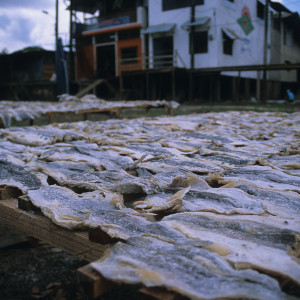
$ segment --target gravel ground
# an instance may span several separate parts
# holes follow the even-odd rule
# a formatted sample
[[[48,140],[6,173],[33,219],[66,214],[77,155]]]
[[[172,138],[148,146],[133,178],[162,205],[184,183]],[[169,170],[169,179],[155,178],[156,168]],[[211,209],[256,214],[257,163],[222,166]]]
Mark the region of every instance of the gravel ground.
[[[64,252],[47,244],[29,237],[24,243],[24,238],[19,239],[19,233],[14,230],[0,224],[0,242],[3,242],[7,236],[11,237],[16,236],[18,241],[23,241],[13,245],[0,248],[0,300],[7,300],[29,299],[74,300],[91,300],[79,287],[76,278],[76,270],[81,267],[87,264],[87,262]],[[141,299],[138,294],[137,288],[128,286],[122,286],[113,290],[98,298],[97,300],[106,300]]]

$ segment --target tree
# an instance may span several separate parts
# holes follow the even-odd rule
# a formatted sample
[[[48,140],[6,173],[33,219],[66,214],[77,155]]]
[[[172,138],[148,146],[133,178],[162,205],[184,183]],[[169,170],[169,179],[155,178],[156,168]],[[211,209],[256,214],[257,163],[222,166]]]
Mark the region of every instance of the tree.
[[[0,55],[7,55],[8,53],[8,52],[7,48],[3,48],[1,52],[0,51]]]

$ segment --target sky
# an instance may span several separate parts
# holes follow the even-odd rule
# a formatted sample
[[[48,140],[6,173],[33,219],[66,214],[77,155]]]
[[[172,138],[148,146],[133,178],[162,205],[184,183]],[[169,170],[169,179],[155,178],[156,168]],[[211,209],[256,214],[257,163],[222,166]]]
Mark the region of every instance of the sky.
[[[54,50],[55,32],[55,0],[0,0],[0,52],[6,51],[5,52],[10,53],[31,46],[38,46],[48,50]],[[69,13],[66,8],[69,1],[65,0],[59,0],[59,34],[66,46],[69,42],[69,37],[68,33],[69,29]],[[279,0],[275,2],[280,2],[292,11],[298,11],[300,14],[300,0]],[[42,13],[47,10],[48,14]]]
[[[5,51],[9,53],[31,46],[38,46],[48,50],[53,50],[55,41],[55,0],[0,0],[0,52]],[[59,0],[59,34],[65,44],[69,44],[69,37],[68,33],[69,29],[69,11],[65,10],[69,1],[63,0]],[[47,14],[43,13],[43,11],[49,12]]]

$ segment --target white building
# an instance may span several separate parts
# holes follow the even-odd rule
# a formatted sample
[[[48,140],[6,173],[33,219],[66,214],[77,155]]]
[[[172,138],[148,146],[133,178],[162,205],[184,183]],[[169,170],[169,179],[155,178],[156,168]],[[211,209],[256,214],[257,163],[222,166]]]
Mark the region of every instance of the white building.
[[[183,60],[178,62],[178,66],[191,68],[191,56],[194,51],[194,69],[201,68],[250,65],[260,65],[264,63],[264,37],[265,23],[264,18],[265,0],[195,0],[194,22],[191,22],[191,1],[155,0],[149,0],[149,27],[142,32],[149,35],[149,56],[156,56],[160,54],[173,54],[175,50]],[[269,15],[267,58],[267,63],[283,63],[287,60],[291,63],[300,63],[300,43],[293,40],[293,30],[283,23],[279,32],[274,34],[273,23],[279,12],[270,6]],[[289,40],[283,48],[285,52],[280,52],[280,59],[276,58],[278,51],[278,44],[284,44],[284,36]],[[193,52],[191,39],[193,39],[194,47]],[[287,54],[289,59],[284,59]],[[257,75],[252,73],[252,78]],[[194,33],[191,32],[194,26]]]
[[[109,61],[110,70],[109,74],[120,78],[121,89],[147,90],[147,93],[140,93],[140,97],[154,98],[167,97],[173,98],[177,94],[182,94],[185,98],[193,96],[193,80],[199,87],[196,91],[201,99],[209,97],[220,99],[219,95],[212,95],[212,90],[217,90],[228,99],[233,98],[240,99],[242,93],[244,99],[261,95],[260,91],[253,94],[253,90],[259,90],[259,81],[262,77],[261,65],[280,65],[278,70],[267,72],[268,90],[279,92],[283,90],[282,82],[296,83],[299,78],[299,68],[292,71],[278,71],[288,64],[300,64],[300,19],[298,13],[293,13],[277,2],[269,2],[268,21],[266,27],[265,18],[266,0],[138,0],[122,1],[94,0],[93,8],[99,7],[99,17],[95,17],[93,27],[88,26],[77,39],[77,79],[106,74],[102,70]],[[79,6],[89,4],[83,0],[71,0]],[[234,90],[238,90],[238,95],[232,96]],[[265,43],[265,30],[267,30],[267,39]],[[166,94],[172,89],[172,96]],[[203,85],[203,92],[199,86]]]

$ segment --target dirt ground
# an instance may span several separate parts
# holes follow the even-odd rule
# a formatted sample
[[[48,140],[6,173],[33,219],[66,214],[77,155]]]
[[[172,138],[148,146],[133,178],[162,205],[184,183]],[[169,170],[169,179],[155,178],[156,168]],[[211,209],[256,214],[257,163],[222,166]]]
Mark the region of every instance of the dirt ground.
[[[72,300],[90,300],[90,298],[85,294],[77,283],[76,272],[78,268],[87,264],[87,262],[37,240],[20,234],[11,228],[0,224],[0,246],[2,242],[0,250],[0,300],[7,300],[31,299]],[[137,291],[137,287],[121,286],[96,299],[99,300],[106,300],[141,299]],[[6,241],[9,236],[11,241],[14,237],[18,243],[9,246],[5,245]]]

